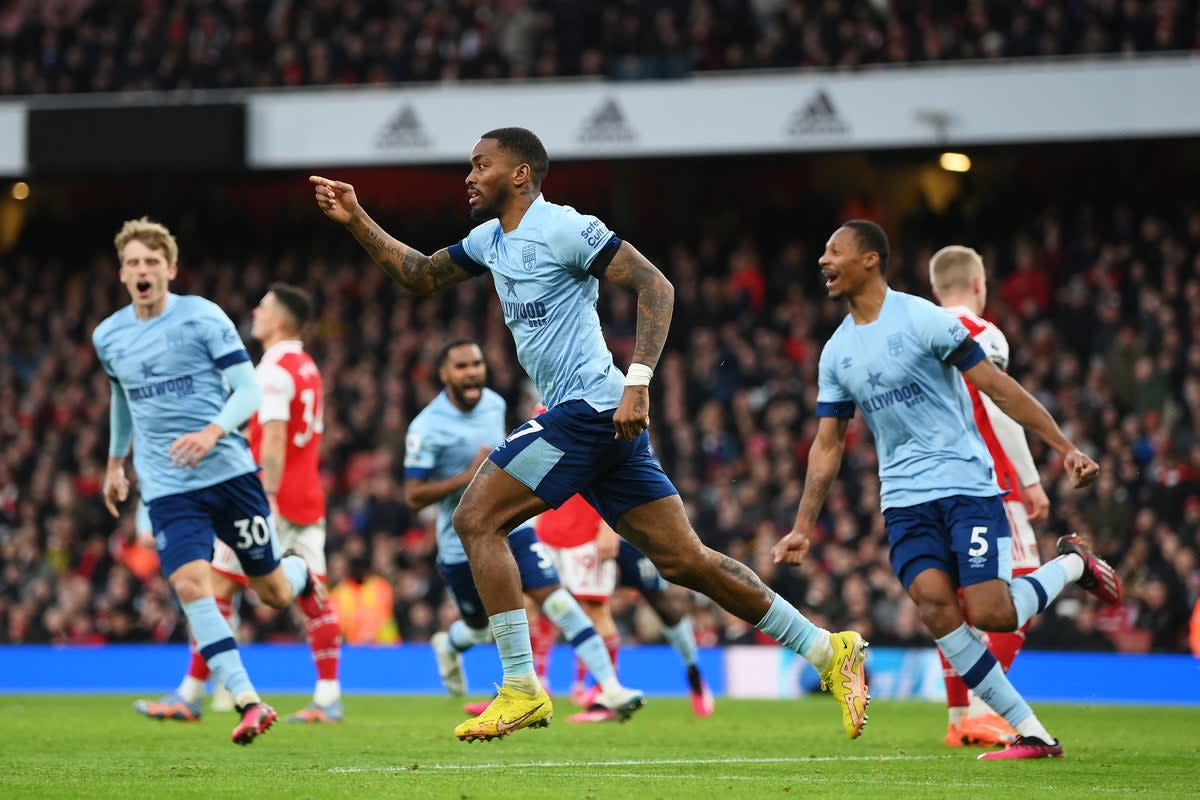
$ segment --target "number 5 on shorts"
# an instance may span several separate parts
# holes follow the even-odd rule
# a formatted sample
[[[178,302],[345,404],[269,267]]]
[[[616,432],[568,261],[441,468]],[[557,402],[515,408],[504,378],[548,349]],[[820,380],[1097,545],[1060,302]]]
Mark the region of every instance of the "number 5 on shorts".
[[[968,551],[968,555],[972,557],[977,557],[985,555],[989,548],[989,544],[985,537],[988,531],[987,526],[977,526],[972,529],[970,538],[971,546]]]

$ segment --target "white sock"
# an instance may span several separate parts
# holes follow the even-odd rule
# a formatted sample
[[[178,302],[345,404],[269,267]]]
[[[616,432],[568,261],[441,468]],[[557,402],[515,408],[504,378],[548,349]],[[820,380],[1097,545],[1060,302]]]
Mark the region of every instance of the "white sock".
[[[995,713],[992,709],[973,692],[970,692],[967,716],[972,717],[977,717]]]
[[[535,672],[518,675],[506,675],[504,678],[504,686],[510,688],[515,689],[527,695],[537,695],[542,688]]]
[[[1054,744],[1057,740],[1049,734],[1037,718],[1036,715],[1030,715],[1015,726],[1017,733],[1021,736],[1031,736],[1039,739],[1048,744]]]
[[[823,672],[828,666],[832,659],[831,635],[829,631],[820,628],[809,649],[802,654],[804,658],[810,662],[819,673]]]
[[[964,720],[967,715],[967,707],[955,706],[950,706],[948,709],[949,723],[953,725],[958,725]]]
[[[1056,559],[1067,575],[1068,583],[1075,583],[1082,577],[1085,565],[1082,557],[1075,553],[1070,553],[1060,556]]]
[[[235,698],[235,704],[237,708],[243,708],[251,704],[261,702],[261,698],[256,691],[251,690],[239,693]]]
[[[318,680],[314,691],[313,700],[317,705],[326,706],[330,705],[340,699],[340,682],[337,680]]]
[[[198,701],[204,697],[206,692],[205,682],[197,679],[188,674],[183,679],[177,690],[186,702],[193,703]]]

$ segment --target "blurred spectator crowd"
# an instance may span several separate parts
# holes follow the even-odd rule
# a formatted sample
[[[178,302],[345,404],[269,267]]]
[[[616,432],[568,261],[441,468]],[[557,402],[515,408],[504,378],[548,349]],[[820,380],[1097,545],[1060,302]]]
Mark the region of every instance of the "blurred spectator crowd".
[[[1119,608],[1102,608],[1075,586],[1037,622],[1029,637],[1032,647],[1186,651],[1187,621],[1200,589],[1200,214],[1194,207],[1158,214],[1132,207],[1082,204],[1068,212],[1044,211],[1011,237],[975,240],[992,273],[990,313],[1010,338],[1013,374],[1053,412],[1071,439],[1102,462],[1100,479],[1086,490],[1069,490],[1058,457],[1037,441],[1031,442],[1052,504],[1052,518],[1038,528],[1046,558],[1057,535],[1071,529],[1088,535],[1126,580],[1126,599]],[[821,347],[845,311],[823,295],[815,265],[823,239],[769,237],[749,223],[706,227],[695,239],[643,245],[677,287],[673,330],[653,385],[653,440],[704,541],[753,567],[770,585],[825,625],[858,628],[878,645],[926,645],[929,640],[890,569],[878,503],[877,464],[865,425],[852,422],[843,469],[821,518],[812,554],[801,568],[772,565],[768,548],[793,522],[815,425],[816,368]],[[536,400],[518,365],[488,278],[471,281],[445,295],[414,299],[398,290],[336,228],[313,235],[310,216],[278,221],[263,238],[199,215],[204,222],[184,225],[178,292],[203,294],[219,303],[249,338],[250,311],[273,279],[299,282],[314,291],[320,311],[306,339],[324,373],[327,390],[323,467],[329,499],[329,581],[347,591],[368,580],[391,601],[388,630],[354,632],[352,641],[424,641],[455,613],[436,571],[432,514],[410,514],[403,503],[403,449],[406,424],[439,390],[431,361],[447,336],[475,336],[485,348],[492,385],[509,400],[512,425],[526,418]],[[0,643],[179,641],[187,634],[152,549],[138,540],[131,505],[118,522],[106,516],[99,497],[107,444],[107,384],[88,341],[94,325],[129,299],[118,280],[111,231],[82,223],[68,245],[59,227],[31,228],[6,261],[6,290],[0,294]],[[926,260],[939,245],[929,223],[913,218],[893,229],[896,248],[887,272],[894,288],[927,295]],[[701,645],[762,641],[751,627],[681,589],[689,597]],[[624,367],[632,350],[636,309],[630,296],[607,286],[599,306],[617,362]],[[294,639],[291,621],[251,600],[243,603],[241,635],[246,640]],[[627,597],[614,605],[622,632],[631,642],[657,639],[652,616]]]
[[[119,3],[90,0],[13,0],[0,9],[0,95],[318,85],[383,84],[422,81],[598,76],[621,80],[681,77],[698,71],[798,67],[856,68],[879,64],[909,64],[957,59],[985,59],[1192,50],[1199,44],[1200,15],[1196,0],[661,0],[181,0],[131,0]]]

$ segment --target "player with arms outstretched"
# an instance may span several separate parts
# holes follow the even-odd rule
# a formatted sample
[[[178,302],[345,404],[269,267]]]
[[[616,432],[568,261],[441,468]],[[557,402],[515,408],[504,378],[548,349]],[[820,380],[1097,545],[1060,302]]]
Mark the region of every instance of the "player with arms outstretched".
[[[812,662],[834,693],[848,737],[858,737],[866,720],[865,643],[856,632],[833,634],[814,625],[744,565],[703,545],[687,520],[682,501],[649,447],[649,383],[665,343],[674,303],[674,288],[654,265],[596,218],[548,201],[541,192],[550,161],[539,138],[524,128],[501,128],[486,132],[472,149],[466,184],[467,203],[479,224],[461,242],[427,256],[391,237],[363,211],[350,184],[312,175],[316,205],[329,218],[344,225],[388,275],[407,290],[424,296],[490,271],[519,359],[549,410],[519,427],[483,463],[467,488],[452,520],[464,544],[500,652],[505,678],[497,698],[484,713],[457,726],[459,740],[492,739],[546,719],[553,704],[535,675],[519,574],[506,540],[508,533],[525,520],[581,492],[615,530],[649,557],[667,580],[697,590]],[[637,338],[628,375],[620,374],[606,345],[595,306],[602,277],[637,296]]]
[[[1036,537],[1031,523],[1047,518],[1050,504],[1025,436],[1024,429],[965,378],[977,427],[991,457],[1011,527],[1012,575],[1016,577],[1034,572],[1041,564]],[[980,344],[988,358],[1002,371],[1007,372],[1010,352],[1007,339],[996,325],[980,316],[987,305],[987,275],[980,255],[971,248],[953,245],[941,249],[930,259],[929,272],[933,293],[938,302],[963,323],[971,337]],[[943,664],[949,715],[946,742],[949,746],[1007,744],[1016,738],[1016,732],[967,688],[961,677],[939,651]],[[1005,672],[1010,669],[1025,640],[1029,622],[1014,632],[992,631],[982,638]]]
[[[1010,528],[989,457],[975,423],[962,374],[1019,423],[1037,433],[1060,454],[1073,485],[1083,486],[1093,481],[1100,467],[1067,440],[1045,407],[990,361],[959,320],[926,300],[889,289],[884,272],[891,249],[885,233],[876,223],[852,219],[833,233],[819,262],[829,297],[848,300],[850,311],[823,349],[819,364],[818,431],[810,452],[804,489],[792,531],[773,547],[774,561],[799,564],[810,544],[809,535],[840,467],[848,421],[859,408],[874,436],[881,484],[881,502],[895,571],[943,653],[966,684],[1016,729],[1019,738],[1005,750],[981,754],[984,759],[1061,757],[1063,751],[1008,680],[998,662],[964,621],[955,589],[962,587],[967,610],[974,625],[986,631],[1016,631],[1055,598],[1068,582],[1076,582],[1107,602],[1118,602],[1121,587],[1114,571],[1073,534],[1059,538],[1060,556],[1029,575],[1013,579]]]
[[[133,302],[106,319],[93,331],[93,345],[112,386],[109,459],[103,487],[105,504],[113,516],[130,491],[123,464],[132,446],[141,495],[148,507],[162,569],[179,598],[198,649],[219,682],[232,694],[241,718],[232,735],[233,742],[246,745],[272,725],[277,713],[260,699],[244,668],[233,633],[214,601],[211,566],[214,536],[233,547],[260,600],[279,609],[306,591],[319,600],[321,587],[300,556],[282,556],[269,505],[245,439],[237,430],[261,403],[261,391],[248,355],[231,321],[219,307],[204,298],[171,294],[168,283],[177,275],[178,244],[167,228],[144,217],[126,222],[115,238],[122,280]]]
[[[323,385],[319,369],[302,345],[301,332],[312,315],[312,298],[301,288],[276,282],[254,309],[251,334],[265,349],[256,371],[264,402],[250,420],[247,432],[252,455],[261,468],[261,477],[284,550],[302,555],[319,581],[325,582],[325,497],[319,472],[319,454],[323,429]],[[343,720],[338,671],[340,656],[340,629],[333,608],[310,595],[301,595],[296,602],[304,617],[305,631],[318,676],[311,704],[286,718],[288,722],[331,723]],[[149,717],[191,720],[199,719],[205,683],[211,673],[205,660],[194,646],[188,671],[178,688],[158,701],[137,701],[135,709]],[[214,593],[221,612],[231,624],[236,592],[250,585],[234,550],[218,539],[212,564]]]
[[[464,694],[466,683],[460,654],[473,646],[492,642],[492,634],[461,539],[453,526],[454,512],[468,483],[491,451],[505,442],[507,404],[501,396],[486,387],[486,367],[480,347],[471,340],[455,339],[443,346],[436,365],[444,390],[413,419],[406,436],[405,471],[405,500],[414,512],[438,502],[438,568],[462,616],[445,631],[430,638],[444,685],[452,694]],[[522,590],[561,631],[604,689],[600,701],[613,715],[625,720],[645,704],[643,693],[621,686],[603,642],[579,604],[563,586],[544,545],[537,538],[532,526],[520,525],[508,535],[508,546],[519,571]],[[549,715],[540,720],[549,723]]]

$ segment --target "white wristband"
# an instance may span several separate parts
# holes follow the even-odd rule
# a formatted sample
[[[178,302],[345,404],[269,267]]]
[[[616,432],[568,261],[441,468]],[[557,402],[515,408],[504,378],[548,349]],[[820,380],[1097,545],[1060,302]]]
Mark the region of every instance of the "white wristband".
[[[651,367],[637,362],[630,364],[625,380],[624,386],[648,386],[654,371]]]

